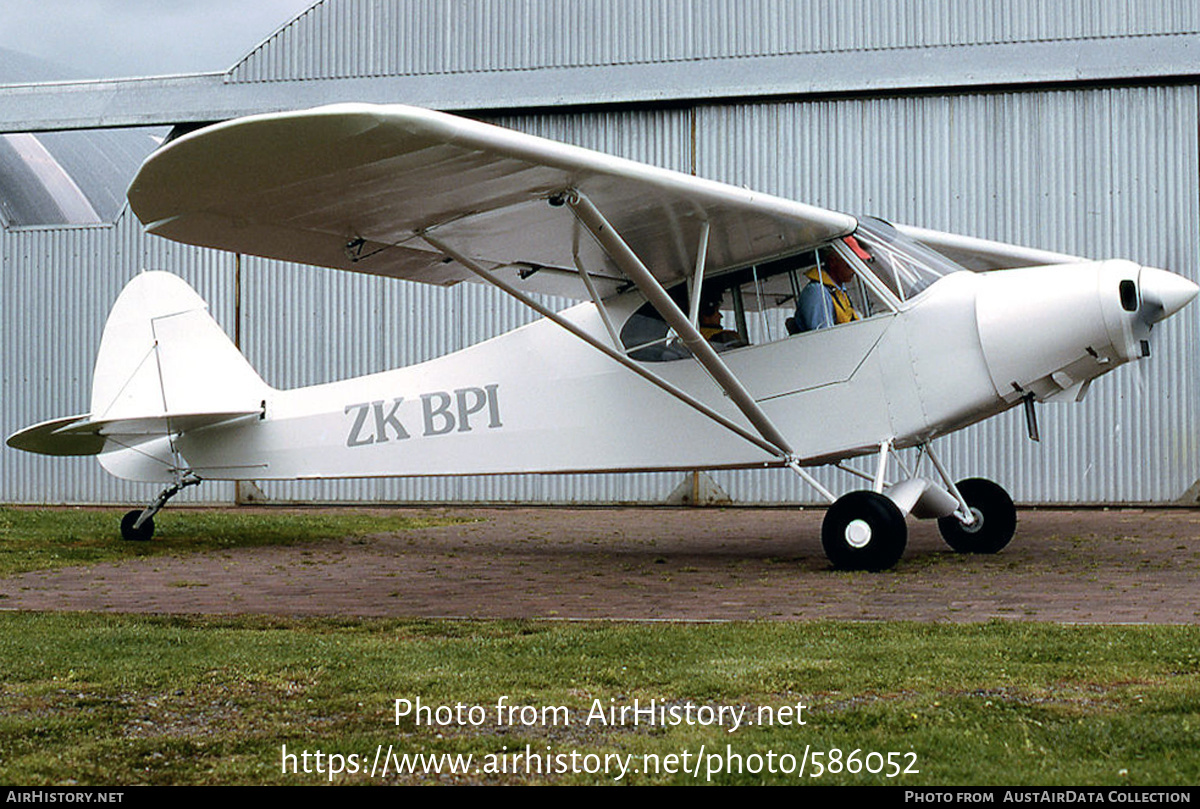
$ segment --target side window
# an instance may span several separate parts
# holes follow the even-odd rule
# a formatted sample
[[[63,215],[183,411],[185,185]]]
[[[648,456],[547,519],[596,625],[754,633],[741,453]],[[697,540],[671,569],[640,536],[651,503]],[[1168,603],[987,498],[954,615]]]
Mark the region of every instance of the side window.
[[[830,327],[867,318],[890,310],[875,290],[861,278],[849,259],[831,245],[783,259],[753,268],[752,290],[747,288],[745,295],[754,295],[754,309],[759,312],[761,340],[780,339],[780,325],[784,336]]]
[[[650,303],[645,303],[627,320],[620,333],[620,339],[630,358],[643,362],[658,362],[684,358],[690,356],[689,352],[680,344],[666,322]]]
[[[637,309],[629,318],[620,331],[621,342],[630,358],[643,362],[660,362],[688,358],[691,354],[678,339],[676,335],[652,304],[648,302]],[[677,305],[686,312],[688,308],[686,283],[669,288],[668,293]]]
[[[776,341],[794,334],[862,319],[890,310],[876,292],[853,269],[850,261],[830,245],[704,280],[697,327],[718,352]],[[690,354],[652,305],[646,302],[626,321],[619,336],[630,357],[642,362],[659,362],[687,358]],[[689,310],[687,285],[681,284],[668,291],[683,311]]]
[[[771,342],[785,338],[789,334],[786,321],[795,314],[797,296],[802,284],[800,272],[804,262],[793,258],[754,267],[739,273],[736,298],[741,302],[741,311],[735,314],[742,322],[749,343],[756,344]]]
[[[742,285],[735,282],[741,278],[740,272],[736,278],[724,276],[709,281],[704,286],[699,304],[697,327],[700,332],[718,352],[748,345],[755,341],[750,336],[750,326],[745,309]],[[660,362],[687,358],[692,355],[658,312],[650,303],[645,303],[631,315],[621,330],[620,338],[631,359],[646,362]],[[686,283],[667,290],[675,302],[685,313],[690,308]]]

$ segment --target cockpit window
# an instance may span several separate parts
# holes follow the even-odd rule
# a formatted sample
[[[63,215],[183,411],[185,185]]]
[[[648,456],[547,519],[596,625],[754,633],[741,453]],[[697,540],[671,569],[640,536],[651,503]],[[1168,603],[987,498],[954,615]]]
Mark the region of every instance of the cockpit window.
[[[718,352],[780,340],[800,332],[842,324],[892,310],[864,280],[832,244],[704,280],[696,326]],[[626,322],[619,335],[631,358],[648,363],[686,358],[691,355],[649,302],[638,309]],[[690,295],[686,284],[680,284],[668,291],[684,313],[689,311]],[[816,293],[828,289],[822,296]]]
[[[870,217],[859,217],[859,227],[854,236],[863,249],[863,253],[855,252],[867,267],[900,301],[908,301],[943,276],[963,269],[949,259],[902,234],[886,222]]]
[[[620,333],[620,339],[628,354],[633,359],[645,362],[656,362],[687,358],[691,356],[690,352],[678,341],[673,331],[651,303],[647,302],[643,305],[627,320]],[[669,293],[676,304],[686,311],[688,307],[685,284],[670,288]]]
[[[838,326],[893,311],[882,290],[886,288],[900,303],[910,300],[944,275],[963,269],[949,259],[909,238],[884,221],[861,216],[856,232],[816,248],[704,280],[697,316],[697,328],[718,352],[775,341],[806,332]],[[632,315],[621,330],[620,338],[631,359],[648,362],[670,361],[691,356],[653,306],[647,302]],[[668,291],[683,312],[689,312],[691,299],[688,284],[679,284]]]

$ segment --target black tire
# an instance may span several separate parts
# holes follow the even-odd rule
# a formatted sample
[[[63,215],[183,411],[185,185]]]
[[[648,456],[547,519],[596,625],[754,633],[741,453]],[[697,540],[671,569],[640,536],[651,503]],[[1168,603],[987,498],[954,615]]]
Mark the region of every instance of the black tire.
[[[880,571],[893,567],[903,554],[907,540],[907,528],[904,516],[893,502],[883,495],[870,491],[855,491],[842,496],[827,511],[822,528],[822,542],[826,555],[836,569]]]
[[[956,486],[976,517],[975,525],[965,526],[953,515],[938,519],[939,531],[948,545],[958,553],[995,554],[1008,545],[1015,533],[1017,520],[1015,507],[1011,498],[1001,486],[989,480],[981,478],[961,480]]]
[[[149,541],[153,537],[155,529],[152,517],[145,520],[139,528],[135,529],[134,524],[142,513],[142,509],[135,509],[125,514],[121,521],[121,534],[123,539],[127,541]]]

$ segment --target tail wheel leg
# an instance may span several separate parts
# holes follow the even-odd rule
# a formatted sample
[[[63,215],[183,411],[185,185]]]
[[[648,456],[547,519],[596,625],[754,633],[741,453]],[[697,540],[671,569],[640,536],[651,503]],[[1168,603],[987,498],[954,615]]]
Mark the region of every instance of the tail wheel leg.
[[[126,513],[121,521],[120,527],[122,538],[127,541],[148,541],[153,537],[155,529],[153,518],[166,504],[171,498],[187,487],[201,483],[201,478],[186,472],[178,481],[165,489],[144,509],[135,509]]]

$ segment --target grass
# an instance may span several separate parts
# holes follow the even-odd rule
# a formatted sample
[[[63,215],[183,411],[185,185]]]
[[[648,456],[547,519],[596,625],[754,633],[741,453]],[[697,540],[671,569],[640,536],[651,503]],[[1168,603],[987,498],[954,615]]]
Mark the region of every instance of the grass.
[[[804,755],[839,750],[840,770],[803,783],[922,785],[1192,785],[1200,781],[1200,627],[1071,627],[1005,622],[960,626],[901,623],[744,623],[713,625],[155,617],[79,614],[0,613],[0,782],[12,784],[293,784],[326,782],[328,773],[284,773],[282,752],[314,754],[355,756],[366,770],[379,747],[398,753],[471,754],[474,767],[501,753],[614,755],[694,765],[699,751],[739,754],[746,769],[760,756]],[[735,734],[717,726],[584,723],[590,709],[629,706],[634,699],[679,707],[783,708],[803,704],[804,725],[788,722],[741,727]],[[488,782],[612,783],[608,774],[516,774],[509,772],[390,774],[386,780],[343,771],[335,783]],[[484,724],[395,719],[395,699],[419,699],[428,707],[479,706]],[[855,749],[861,763],[868,751],[914,753],[917,772],[896,777],[845,772]],[[495,724],[495,706],[503,695],[508,705],[567,708],[571,723]],[[714,783],[798,783],[797,775],[720,772]],[[695,783],[707,780],[702,774],[629,772],[627,783]]]
[[[344,509],[324,511],[315,509],[243,511],[173,508],[156,516],[157,532],[152,542],[121,542],[118,523],[127,509],[77,508],[43,509],[0,507],[0,577],[29,571],[158,556],[273,545],[293,546],[331,538],[352,537],[453,523],[461,520],[432,512],[426,517],[398,516],[382,512],[359,512]]]

